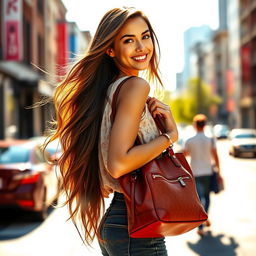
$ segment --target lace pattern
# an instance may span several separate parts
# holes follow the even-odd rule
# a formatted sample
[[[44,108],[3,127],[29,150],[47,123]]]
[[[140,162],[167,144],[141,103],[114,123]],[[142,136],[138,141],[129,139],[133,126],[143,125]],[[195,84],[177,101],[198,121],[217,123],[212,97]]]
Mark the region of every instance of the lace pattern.
[[[110,134],[112,126],[110,116],[111,116],[112,108],[111,109],[112,99],[115,91],[118,86],[126,77],[122,77],[110,85],[107,95],[108,95],[105,105],[101,127],[99,145],[99,156],[100,170],[102,181],[104,188],[109,191],[111,190],[119,192],[122,192],[119,185],[118,180],[113,178],[109,173],[107,169],[108,150]],[[150,141],[159,136],[159,132],[157,128],[153,118],[150,113],[146,103],[141,119],[139,127],[138,135],[141,143],[146,143]]]

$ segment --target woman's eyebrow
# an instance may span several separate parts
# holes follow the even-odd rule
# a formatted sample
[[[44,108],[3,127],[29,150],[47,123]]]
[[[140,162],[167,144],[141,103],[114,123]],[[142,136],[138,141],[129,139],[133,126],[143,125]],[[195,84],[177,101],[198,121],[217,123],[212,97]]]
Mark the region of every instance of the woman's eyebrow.
[[[135,35],[131,34],[127,34],[123,35],[120,39],[120,40],[126,37],[135,37]],[[144,34],[149,32],[149,29],[145,30],[145,31],[141,33],[141,35],[145,35]]]

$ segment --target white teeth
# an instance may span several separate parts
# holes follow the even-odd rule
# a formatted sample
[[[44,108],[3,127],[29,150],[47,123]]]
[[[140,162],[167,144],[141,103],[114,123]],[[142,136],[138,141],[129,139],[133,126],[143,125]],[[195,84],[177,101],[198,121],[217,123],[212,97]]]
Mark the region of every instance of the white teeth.
[[[142,60],[146,59],[146,55],[142,56],[136,57],[133,58],[136,60]]]

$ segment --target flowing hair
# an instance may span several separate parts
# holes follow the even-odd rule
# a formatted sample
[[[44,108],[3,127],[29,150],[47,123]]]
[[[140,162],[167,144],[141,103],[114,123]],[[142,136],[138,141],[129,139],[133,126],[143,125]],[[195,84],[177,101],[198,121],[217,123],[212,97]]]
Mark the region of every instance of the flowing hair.
[[[133,8],[124,7],[112,9],[104,15],[98,27],[87,52],[83,58],[74,64],[64,79],[56,88],[53,98],[56,114],[55,127],[48,139],[48,143],[59,138],[62,146],[63,152],[58,162],[61,172],[63,188],[66,194],[66,200],[64,205],[67,205],[70,213],[70,218],[74,221],[79,218],[84,228],[84,240],[89,246],[95,237],[100,238],[98,230],[100,217],[101,217],[105,209],[99,165],[98,152],[99,136],[107,91],[109,86],[119,75],[119,71],[112,58],[106,54],[107,49],[112,46],[115,38],[127,20],[136,17],[142,17],[148,25],[151,34],[154,47],[154,51],[148,69],[149,79],[155,79],[161,82],[158,72],[158,57],[156,50],[157,39],[149,21],[143,13]]]

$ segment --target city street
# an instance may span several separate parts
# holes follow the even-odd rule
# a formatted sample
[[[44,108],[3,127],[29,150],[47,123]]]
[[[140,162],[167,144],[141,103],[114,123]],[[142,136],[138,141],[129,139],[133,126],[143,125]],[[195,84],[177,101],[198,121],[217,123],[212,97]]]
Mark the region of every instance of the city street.
[[[222,170],[222,174],[225,181],[225,190],[219,194],[212,194],[212,202],[209,215],[212,225],[208,230],[207,236],[199,237],[194,230],[180,236],[167,238],[166,243],[168,250],[169,256],[194,256],[198,255],[205,256],[256,256],[256,196],[256,158],[251,158],[246,156],[242,158],[235,158],[228,155],[228,141],[218,141],[218,149]],[[34,222],[30,219],[28,214],[0,212],[0,256],[7,256],[83,256],[101,255],[96,241],[93,249],[88,249],[83,245],[76,230],[71,222],[65,220],[69,217],[64,207],[63,207],[51,211],[47,220],[42,223]]]

